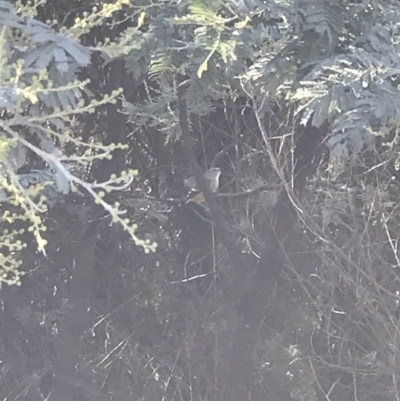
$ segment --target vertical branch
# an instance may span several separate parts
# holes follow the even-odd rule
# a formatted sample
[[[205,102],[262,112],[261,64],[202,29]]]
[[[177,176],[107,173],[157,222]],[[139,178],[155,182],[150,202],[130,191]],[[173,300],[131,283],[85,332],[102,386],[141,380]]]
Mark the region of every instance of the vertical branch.
[[[207,184],[203,175],[203,172],[197,161],[194,150],[192,138],[190,134],[186,101],[185,96],[185,89],[182,83],[178,88],[178,101],[180,125],[182,133],[183,147],[188,159],[189,164],[198,183],[199,187],[205,198],[211,211],[213,220],[215,224],[218,233],[221,237],[222,241],[232,258],[234,266],[242,257],[241,253],[237,251],[236,242],[223,216],[223,211],[216,198]]]
[[[252,260],[244,256],[237,245],[235,234],[231,232],[224,218],[222,208],[206,183],[201,169],[197,162],[189,129],[185,90],[181,84],[178,89],[178,98],[179,116],[184,149],[195,177],[212,213],[212,218],[219,236],[229,255],[230,271],[224,284],[226,293],[232,301],[232,305],[238,317],[238,321],[232,345],[225,358],[225,373],[221,379],[229,394],[228,398],[232,401],[242,401],[248,398],[248,393],[254,392],[257,385],[252,379],[252,364],[251,345],[254,340],[254,334],[260,318],[257,306],[264,301],[256,289],[258,282],[256,273],[257,267]],[[252,317],[250,326],[248,323],[250,315]]]

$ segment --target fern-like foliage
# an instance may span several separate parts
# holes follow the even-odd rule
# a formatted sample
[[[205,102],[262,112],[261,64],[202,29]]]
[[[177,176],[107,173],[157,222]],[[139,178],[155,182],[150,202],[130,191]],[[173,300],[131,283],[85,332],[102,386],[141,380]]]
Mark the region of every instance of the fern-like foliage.
[[[309,122],[318,127],[328,122],[332,128],[329,143],[333,159],[343,162],[351,155],[373,145],[374,134],[381,134],[397,126],[399,113],[398,73],[399,69],[399,30],[400,10],[398,4],[390,0],[377,4],[323,0],[273,1],[261,2],[254,0],[203,2],[193,0],[163,7],[157,17],[149,19],[149,27],[143,35],[143,46],[126,57],[128,68],[137,79],[149,78],[160,85],[159,101],[154,97],[147,106],[128,105],[128,112],[133,123],[150,123],[164,131],[179,133],[176,118],[162,118],[157,124],[153,116],[172,116],[174,108],[176,80],[177,75],[189,77],[188,103],[190,112],[205,114],[212,111],[214,102],[224,98],[227,87],[241,96],[262,97],[266,96],[281,97],[296,104],[298,111],[306,111],[303,123]],[[158,42],[157,52],[151,51]],[[145,56],[150,51],[153,57]]]
[[[38,100],[48,107],[76,107],[82,95],[79,87],[70,83],[74,80],[78,68],[89,64],[91,56],[91,51],[66,36],[56,32],[50,27],[34,19],[19,16],[11,3],[2,0],[0,7],[0,29],[3,33],[5,41],[3,48],[3,56],[7,58],[11,64],[24,59],[24,73],[20,80],[28,86],[33,84],[34,77],[44,70],[48,71],[49,78],[58,82],[59,86],[65,86],[64,90],[56,91],[37,91],[37,99],[31,94],[35,110]]]
[[[400,93],[396,82],[399,73],[400,61],[396,36],[391,30],[379,23],[354,44],[348,46],[346,53],[329,57],[316,64],[300,84],[292,99],[300,100],[307,109],[313,112],[313,124],[318,126],[328,119],[332,124],[333,136],[330,141],[335,155],[339,157],[345,157],[348,153],[349,146],[343,145],[347,142],[356,154],[362,150],[364,145],[372,143],[372,132],[379,132],[383,129],[389,129],[398,125],[400,108]]]
[[[243,82],[250,83],[254,94],[261,95],[283,96],[299,105],[299,110],[307,110],[305,124],[310,117],[313,125],[320,126],[328,121],[332,127],[332,134],[329,142],[334,158],[342,163],[351,155],[373,145],[373,133],[380,134],[398,126],[400,102],[398,87],[399,59],[399,36],[398,19],[400,15],[398,4],[389,1],[369,6],[365,3],[344,3],[336,1],[303,0],[295,3],[295,12],[291,20],[291,30],[287,30],[286,38],[267,55],[261,55],[242,77]]]
[[[162,14],[150,19],[148,29],[143,35],[142,50],[135,50],[125,57],[127,69],[136,78],[143,79],[148,78],[161,88],[158,99],[152,98],[148,105],[134,105],[127,103],[126,111],[135,125],[149,124],[169,133],[168,138],[172,138],[171,132],[179,135],[179,124],[175,115],[174,102],[176,105],[176,84],[178,76],[188,76],[188,109],[199,115],[206,115],[213,111],[215,101],[224,97],[227,89],[227,79],[235,79],[246,67],[246,59],[253,59],[253,48],[247,44],[257,37],[249,24],[248,15],[238,15],[230,2],[222,1],[217,2],[189,1],[178,6],[172,5],[161,10]],[[153,49],[157,43],[157,52]],[[148,52],[153,55],[148,58]],[[236,81],[239,88],[239,81]]]
[[[18,252],[25,246],[19,239],[23,231],[14,229],[19,223],[29,231],[36,240],[38,251],[45,253],[47,242],[43,214],[56,203],[58,198],[72,191],[82,190],[91,196],[94,202],[100,205],[111,215],[113,222],[118,223],[131,234],[133,240],[147,252],[155,250],[156,245],[142,240],[135,235],[136,227],[130,220],[121,216],[124,212],[117,203],[112,205],[104,201],[105,193],[128,186],[137,172],[132,170],[121,172],[120,176],[113,175],[105,182],[88,182],[71,168],[72,165],[86,167],[98,159],[111,158],[112,151],[126,146],[116,143],[104,145],[100,142],[87,142],[74,134],[73,127],[75,116],[79,114],[93,113],[97,107],[109,103],[115,103],[122,90],[117,90],[101,99],[94,99],[86,88],[90,81],[78,81],[77,74],[79,69],[89,64],[91,51],[65,35],[56,32],[49,26],[33,19],[17,15],[16,10],[9,2],[0,1],[0,102],[2,117],[0,124],[0,205],[3,211],[0,221],[4,233],[0,237],[0,283],[18,284],[20,278]],[[46,168],[19,175],[18,170],[28,162],[27,155],[30,151]],[[73,145],[74,153],[66,154],[65,148]],[[85,91],[87,96],[83,99]]]
[[[317,48],[319,53],[324,52],[331,54],[338,42],[339,37],[342,33],[343,27],[343,20],[342,15],[344,8],[340,0],[328,1],[330,0],[299,0],[295,2],[294,12],[295,11],[294,17],[292,22],[295,35],[304,42],[304,46],[310,45],[306,42],[313,36],[317,41],[311,43],[310,53],[315,52]]]

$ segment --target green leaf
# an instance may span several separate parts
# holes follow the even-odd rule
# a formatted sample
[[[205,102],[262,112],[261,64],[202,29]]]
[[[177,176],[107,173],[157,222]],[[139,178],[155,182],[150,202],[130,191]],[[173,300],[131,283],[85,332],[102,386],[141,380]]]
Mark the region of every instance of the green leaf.
[[[208,67],[208,63],[212,56],[217,50],[220,43],[220,37],[219,35],[210,53],[209,54],[200,66],[197,72],[198,79],[199,78],[201,78],[204,71],[207,71]]]

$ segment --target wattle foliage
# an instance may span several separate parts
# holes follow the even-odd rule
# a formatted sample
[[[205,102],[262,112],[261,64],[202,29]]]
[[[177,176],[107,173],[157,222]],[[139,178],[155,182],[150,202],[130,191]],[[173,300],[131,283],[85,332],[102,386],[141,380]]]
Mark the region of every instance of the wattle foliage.
[[[266,400],[397,400],[399,259],[398,248],[398,185],[399,39],[400,3],[391,0],[375,2],[313,0],[287,1],[260,0],[100,1],[94,6],[79,0],[38,1],[27,4],[0,1],[0,131],[0,203],[2,216],[0,238],[1,330],[0,396],[9,400],[25,399],[84,400]],[[184,177],[200,171],[217,166],[222,172],[215,203],[185,203]]]

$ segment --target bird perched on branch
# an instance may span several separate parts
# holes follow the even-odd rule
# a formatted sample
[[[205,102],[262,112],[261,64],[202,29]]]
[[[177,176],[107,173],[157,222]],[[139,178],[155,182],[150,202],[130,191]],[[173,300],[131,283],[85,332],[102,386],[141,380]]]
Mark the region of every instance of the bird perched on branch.
[[[200,204],[205,201],[204,196],[200,191],[196,178],[193,175],[184,180],[184,184],[189,193],[186,199],[185,203],[189,203],[192,202]],[[206,182],[209,186],[211,191],[214,193],[218,190],[219,186],[219,180],[221,173],[220,168],[215,167],[208,170],[204,173],[204,177]]]

